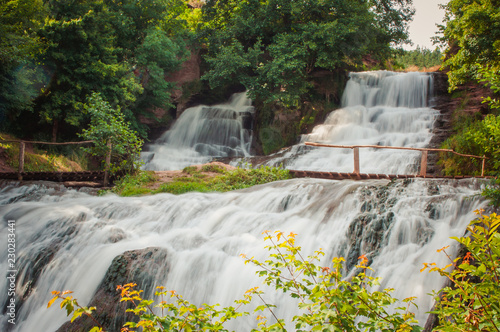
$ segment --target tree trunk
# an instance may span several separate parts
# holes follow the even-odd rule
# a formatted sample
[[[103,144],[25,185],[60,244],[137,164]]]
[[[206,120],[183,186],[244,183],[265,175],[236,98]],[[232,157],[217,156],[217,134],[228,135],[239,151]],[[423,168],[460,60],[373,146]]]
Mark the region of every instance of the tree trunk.
[[[53,143],[57,142],[57,137],[58,127],[59,123],[57,119],[55,119],[53,120],[52,137],[52,141]]]

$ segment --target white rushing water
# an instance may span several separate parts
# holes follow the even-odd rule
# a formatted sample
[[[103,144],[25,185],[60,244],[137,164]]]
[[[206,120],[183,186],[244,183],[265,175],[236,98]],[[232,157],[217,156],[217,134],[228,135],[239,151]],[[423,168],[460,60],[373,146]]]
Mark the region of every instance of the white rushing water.
[[[32,287],[31,292],[17,314],[16,331],[54,331],[67,319],[65,313],[57,307],[46,309],[52,290],[73,290],[82,304],[88,303],[115,257],[128,250],[156,247],[164,248],[167,259],[163,262],[147,261],[144,273],[152,275],[155,285],[162,285],[175,290],[194,303],[216,303],[232,306],[232,300],[241,298],[246,289],[263,285],[252,266],[246,265],[239,255],[244,254],[264,260],[269,253],[265,250],[262,232],[266,230],[298,233],[298,242],[306,255],[320,248],[326,250],[325,265],[335,256],[345,256],[349,265],[362,253],[373,259],[372,267],[383,280],[384,286],[396,288],[395,297],[417,296],[422,321],[433,302],[427,293],[442,286],[442,279],[419,272],[423,262],[434,262],[445,265],[444,255],[436,254],[436,249],[452,243],[449,236],[462,236],[467,224],[474,216],[472,211],[485,204],[481,199],[472,197],[479,185],[472,180],[463,180],[459,183],[444,180],[384,181],[338,181],[298,179],[278,182],[223,194],[192,193],[178,196],[167,194],[135,198],[121,198],[116,196],[94,197],[72,191],[60,193],[39,186],[6,188],[0,194],[1,238],[7,238],[6,220],[16,220],[18,271],[17,292],[19,296]],[[267,288],[265,297],[268,302],[278,304],[277,315],[288,318],[297,312],[293,302]],[[235,331],[249,331],[255,319],[236,323]],[[1,303],[6,301],[6,278],[0,279]],[[7,271],[6,250],[0,253],[0,269]]]
[[[432,75],[425,73],[396,73],[384,71],[376,72],[351,73],[343,95],[341,108],[330,113],[324,124],[316,126],[311,133],[302,137],[302,143],[293,147],[288,153],[273,160],[268,164],[275,165],[283,164],[288,169],[301,170],[347,172],[353,172],[353,153],[351,149],[317,148],[306,147],[303,142],[316,142],[337,145],[375,145],[420,148],[427,146],[432,136],[432,127],[439,112],[429,107],[428,101],[432,94]],[[360,172],[365,173],[394,174],[416,174],[420,166],[420,152],[401,150],[360,148]]]
[[[143,151],[142,158],[145,163],[143,170],[178,170],[190,165],[207,163],[215,157],[240,157],[249,156],[252,133],[251,128],[253,109],[250,99],[243,93],[238,93],[233,95],[229,103],[210,106],[202,105],[186,109],[175,123],[170,130],[164,133],[162,137]]]
[[[115,258],[130,250],[160,248],[157,254],[145,254],[135,271],[125,282],[138,282],[140,289],[162,285],[183,295],[185,299],[200,305],[204,303],[230,305],[248,289],[258,286],[266,290],[265,301],[277,305],[276,315],[290,319],[297,311],[295,303],[272,288],[263,287],[252,266],[244,263],[241,253],[264,261],[268,256],[262,232],[279,230],[298,234],[297,240],[305,256],[322,247],[326,254],[323,265],[328,265],[335,256],[345,257],[347,269],[351,268],[362,253],[368,257],[377,276],[382,277],[382,286],[396,288],[394,296],[400,299],[416,295],[419,308],[418,316],[422,326],[434,300],[427,293],[441,288],[443,281],[439,276],[419,272],[424,262],[435,262],[440,266],[446,265],[446,257],[435,250],[451,244],[450,253],[455,251],[451,236],[461,236],[476,210],[486,205],[479,195],[480,183],[475,180],[436,180],[426,179],[400,180],[333,181],[314,179],[293,179],[226,193],[190,193],[178,196],[167,194],[130,198],[113,196],[95,197],[72,190],[52,189],[41,184],[25,186],[4,185],[0,192],[0,235],[2,246],[7,238],[9,219],[16,223],[16,277],[16,323],[12,332],[54,331],[67,320],[65,312],[57,307],[45,308],[53,290],[73,290],[82,305],[88,304]],[[304,139],[345,144],[377,144],[421,147],[427,145],[436,112],[426,106],[431,77],[423,74],[400,74],[377,72],[352,74],[344,95],[344,108],[333,112],[325,123]],[[198,127],[198,120],[180,120],[164,138],[167,143],[153,146],[147,169],[161,168],[170,163],[180,169],[184,156],[188,163],[200,163],[208,155],[217,155],[228,146]],[[301,146],[294,148],[286,160],[287,167],[352,171],[352,154],[330,149],[316,149],[304,152]],[[361,151],[361,172],[397,173],[415,169],[415,157],[394,153],[377,155],[377,151]],[[0,278],[1,331],[13,326],[7,324],[8,279]],[[229,327],[238,332],[248,332],[256,323],[254,318],[240,320]],[[212,128],[220,128],[218,121],[235,121],[234,111],[232,116],[218,116],[207,120]],[[0,250],[0,270],[9,271],[6,248]],[[233,145],[240,154],[248,153],[246,137]],[[193,138],[198,135],[212,138],[201,141]],[[231,131],[226,137],[236,137],[237,130]]]

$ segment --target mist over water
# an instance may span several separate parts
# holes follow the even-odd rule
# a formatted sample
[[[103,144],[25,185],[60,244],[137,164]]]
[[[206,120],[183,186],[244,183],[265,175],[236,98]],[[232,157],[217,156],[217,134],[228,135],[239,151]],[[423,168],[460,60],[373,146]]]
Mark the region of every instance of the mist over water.
[[[395,288],[394,296],[401,299],[416,295],[419,308],[417,316],[422,326],[434,301],[427,294],[440,288],[445,281],[436,275],[419,272],[424,262],[436,262],[438,266],[447,265],[446,257],[435,250],[450,244],[449,254],[457,251],[450,236],[463,236],[467,223],[475,217],[473,211],[487,204],[480,196],[481,182],[475,179],[459,180],[439,180],[435,179],[339,181],[312,179],[292,179],[226,193],[189,193],[177,196],[169,194],[126,198],[110,195],[99,197],[41,183],[23,186],[13,182],[0,187],[0,239],[7,239],[7,220],[16,220],[17,280],[16,285],[17,323],[12,331],[55,331],[69,318],[56,306],[46,309],[52,290],[73,290],[81,305],[87,305],[103,279],[113,260],[127,251],[157,248],[158,252],[141,256],[136,281],[139,288],[152,289],[158,285],[176,291],[186,299],[198,305],[219,303],[223,306],[233,305],[234,299],[241,299],[247,289],[258,286],[265,291],[266,302],[277,305],[276,314],[289,320],[299,312],[295,302],[288,296],[276,292],[273,287],[265,287],[255,273],[256,268],[243,262],[242,254],[264,261],[269,255],[262,234],[266,230],[298,233],[297,241],[306,256],[321,248],[326,252],[322,266],[329,266],[333,257],[341,256],[346,258],[346,276],[350,273],[360,255],[367,255],[377,276],[382,277],[382,286]],[[397,145],[407,140],[406,144],[424,146],[429,139],[435,111],[426,107],[430,77],[426,75],[378,73],[352,74],[344,98],[346,107],[331,114],[328,121],[304,139],[333,140],[338,144],[337,137],[353,144],[376,141]],[[346,165],[342,164],[342,152],[335,157],[332,149],[303,151],[296,147],[300,154],[287,165],[294,168],[306,158],[312,167],[319,167],[322,158],[328,159],[329,171],[333,160],[350,171],[352,166],[352,154],[345,157]],[[235,321],[229,328],[239,332],[250,331],[256,324],[255,317]],[[5,308],[8,300],[6,278],[0,278],[0,307]],[[7,271],[7,251],[0,249],[0,270]],[[172,149],[181,156],[184,148],[195,151],[197,143]],[[7,318],[4,308],[0,317],[0,330],[6,330]],[[421,87],[412,98],[406,90],[410,84]],[[409,167],[401,158],[395,171],[402,172]],[[219,142],[202,144],[215,149],[221,146]],[[165,137],[166,142],[185,133],[180,130],[176,135]],[[407,106],[390,105],[395,98]]]

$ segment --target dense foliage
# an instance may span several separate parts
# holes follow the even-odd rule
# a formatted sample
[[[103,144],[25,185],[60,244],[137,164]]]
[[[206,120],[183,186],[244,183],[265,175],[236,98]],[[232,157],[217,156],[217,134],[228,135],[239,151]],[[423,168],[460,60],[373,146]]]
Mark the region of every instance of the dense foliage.
[[[203,25],[201,31],[208,46],[208,54],[206,58],[209,64],[209,69],[204,75],[212,86],[225,86],[233,84],[243,84],[253,97],[268,102],[277,101],[286,106],[296,106],[305,97],[312,87],[312,73],[318,69],[333,70],[339,68],[362,68],[364,58],[368,57],[381,61],[387,59],[391,52],[391,44],[399,44],[407,41],[407,24],[413,13],[409,1],[398,1],[378,0],[374,1],[310,0],[306,1],[272,0],[260,1],[256,0],[230,1],[209,0],[203,8]]]
[[[414,50],[400,50],[395,59],[395,65],[404,68],[411,68],[417,67],[421,69],[441,65],[442,61],[442,54],[439,48],[437,48],[433,51],[426,48],[422,48],[418,47]]]
[[[415,323],[414,314],[408,310],[412,302],[411,298],[405,300],[401,307],[390,313],[388,307],[397,302],[390,294],[392,289],[375,290],[371,287],[379,285],[379,280],[369,276],[370,267],[365,266],[368,260],[362,256],[357,268],[361,271],[348,280],[342,276],[343,268],[343,258],[334,258],[331,267],[323,267],[318,263],[324,254],[320,249],[307,258],[302,256],[300,246],[295,244],[295,233],[286,235],[281,232],[272,233],[265,231],[265,238],[270,244],[266,247],[270,252],[269,258],[262,262],[252,258],[243,257],[247,263],[254,264],[259,269],[258,274],[263,277],[265,283],[297,299],[301,313],[293,317],[293,325],[296,331],[395,331],[408,332],[421,330]],[[121,301],[131,302],[133,308],[126,310],[140,316],[139,322],[127,322],[121,331],[132,331],[141,328],[146,331],[229,331],[225,326],[226,322],[251,313],[242,310],[244,305],[248,305],[252,300],[261,302],[254,310],[257,314],[258,327],[251,331],[287,331],[287,323],[273,312],[274,305],[266,302],[264,292],[257,287],[251,288],[244,294],[243,299],[235,301],[235,306],[219,309],[217,305],[204,304],[200,307],[185,300],[173,290],[168,291],[163,287],[156,287],[160,303],[155,305],[153,300],[143,299],[139,290],[135,289],[136,284],[132,283],[124,285],[118,285],[116,290],[121,292]],[[49,308],[57,299],[61,300],[61,308],[65,308],[72,321],[84,314],[92,318],[92,312],[98,308],[83,307],[67,292],[54,291],[53,298],[49,303]],[[103,331],[104,327],[98,325],[90,331]],[[154,307],[162,309],[162,316],[155,314]]]
[[[434,293],[437,303],[433,313],[437,314],[440,325],[433,330],[438,331],[500,331],[500,235],[498,231],[500,224],[500,216],[491,213],[490,217],[482,214],[478,220],[471,222],[467,229],[471,236],[454,238],[468,250],[465,256],[454,259],[448,256],[451,264],[446,267],[437,267],[433,264],[427,264],[424,268],[437,272],[451,281],[452,285]],[[446,270],[450,266],[454,267],[452,271]],[[446,254],[445,247],[441,250]]]

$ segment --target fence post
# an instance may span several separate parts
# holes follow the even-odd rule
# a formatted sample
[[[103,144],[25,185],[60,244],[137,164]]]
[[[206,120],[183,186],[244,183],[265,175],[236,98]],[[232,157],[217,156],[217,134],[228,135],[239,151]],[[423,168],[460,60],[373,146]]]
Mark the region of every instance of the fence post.
[[[110,137],[107,142],[108,151],[105,162],[105,169],[103,185],[106,186],[108,185],[109,181],[109,175],[111,158],[112,145]]]
[[[486,159],[485,155],[483,155],[482,162],[482,169],[481,176],[484,176],[485,164]]]
[[[21,181],[23,180],[22,174],[24,171],[24,165],[25,147],[25,143],[22,141],[20,141],[19,146],[19,159],[18,176],[18,180]]]
[[[360,173],[359,158],[359,149],[358,147],[354,147],[353,149],[354,155],[354,174],[358,174]]]
[[[421,165],[420,176],[426,177],[427,162],[428,152],[429,151],[424,150],[422,151],[421,160]]]

